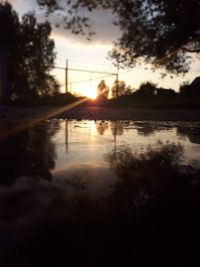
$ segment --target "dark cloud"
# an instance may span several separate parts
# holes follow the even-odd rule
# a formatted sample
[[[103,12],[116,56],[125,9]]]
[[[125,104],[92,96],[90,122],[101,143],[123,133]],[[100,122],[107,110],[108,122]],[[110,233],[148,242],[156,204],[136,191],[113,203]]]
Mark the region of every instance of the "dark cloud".
[[[120,33],[119,29],[115,26],[113,24],[113,20],[114,18],[111,12],[107,11],[99,10],[92,13],[91,13],[89,17],[91,24],[91,30],[95,32],[95,34],[92,38],[92,42],[95,43],[110,44],[117,40],[118,36],[119,38]],[[72,34],[70,30],[66,30],[64,27],[64,23],[61,16],[58,14],[52,14],[48,19],[51,23],[53,27],[53,32],[54,36],[58,36],[64,38],[70,39],[74,41],[88,44],[87,36],[86,32],[85,36]],[[45,18],[44,17],[41,13],[40,15],[37,15],[40,20]]]
[[[37,19],[40,21],[48,20],[51,22],[53,29],[53,33],[54,37],[58,36],[59,37],[70,39],[74,41],[83,43],[88,44],[87,37],[87,33],[85,36],[72,34],[70,31],[65,29],[64,26],[63,18],[68,12],[56,12],[47,17],[45,15],[45,10],[40,9],[37,4],[37,0],[10,0],[16,10],[21,14],[31,11],[35,10]],[[83,14],[89,17],[91,23],[92,29],[96,34],[92,39],[93,43],[111,44],[119,37],[120,33],[119,29],[113,25],[114,16],[111,11],[107,11],[99,9],[89,13],[84,10],[81,11]]]

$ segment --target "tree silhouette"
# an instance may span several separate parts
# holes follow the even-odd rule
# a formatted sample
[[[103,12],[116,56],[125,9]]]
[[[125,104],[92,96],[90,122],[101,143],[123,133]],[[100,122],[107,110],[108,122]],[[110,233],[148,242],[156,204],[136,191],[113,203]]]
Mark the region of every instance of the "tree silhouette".
[[[19,20],[16,12],[12,9],[11,5],[6,2],[2,1],[0,1],[0,89],[1,99],[5,97],[7,97],[6,96],[8,92],[6,91],[7,87],[7,68],[8,52],[10,48],[16,39],[16,34],[19,29]],[[17,58],[18,54],[16,54]]]
[[[97,91],[97,95],[100,96],[107,98],[108,98],[109,90],[109,88],[106,84],[104,80],[100,80],[102,81],[98,84]]]
[[[118,25],[119,25],[122,31],[122,36],[116,48],[110,55],[129,66],[135,64],[142,57],[146,62],[151,63],[156,67],[163,67],[165,71],[175,73],[186,73],[189,69],[191,59],[188,53],[198,53],[200,50],[200,44],[199,31],[200,23],[198,18],[200,14],[200,4],[198,0],[187,1],[187,0],[170,1],[164,0],[148,0],[144,2],[143,0],[129,1],[124,0],[122,4],[123,8],[117,10],[119,17]]]
[[[54,47],[54,41],[50,39],[51,29],[49,22],[41,23],[37,23],[34,13],[25,14],[20,21],[17,14],[8,2],[0,1],[0,25],[0,35],[1,39],[0,44],[3,50],[7,52],[7,56],[3,58],[1,56],[1,65],[5,67],[7,64],[7,94],[11,97],[13,94],[18,97],[27,96],[38,96],[50,94],[57,92],[59,88],[58,84],[54,78],[50,73],[54,65],[55,56]],[[5,77],[5,72],[1,75]]]
[[[200,77],[196,77],[198,78],[195,78],[191,84],[185,83],[180,86],[179,90],[181,95],[189,97],[200,97]]]
[[[55,11],[55,9],[59,9],[66,8],[65,23],[66,28],[71,28],[73,33],[84,33],[84,28],[88,28],[88,17],[83,17],[84,12],[80,12],[84,9],[90,12],[95,9],[102,8],[111,10],[115,16],[115,24],[119,26],[122,34],[115,49],[112,51],[111,56],[119,62],[129,66],[134,66],[136,62],[140,61],[141,57],[147,62],[149,62],[156,67],[163,67],[165,71],[175,73],[186,73],[189,69],[191,59],[188,53],[196,53],[200,52],[200,38],[199,34],[200,22],[200,4],[199,0],[179,0],[175,1],[171,0],[125,0],[119,1],[113,0],[109,1],[99,0],[90,1],[80,0],[69,1],[62,6],[58,6],[63,2],[56,0],[38,0],[39,5],[46,7],[49,12]]]
[[[142,96],[151,96],[155,95],[156,89],[156,84],[149,82],[145,82],[147,83],[142,83],[140,86],[138,92],[137,90],[137,94],[138,94]]]
[[[119,97],[125,94],[131,90],[127,88],[125,82],[123,81],[118,81],[116,80],[112,88],[112,97],[115,98]]]

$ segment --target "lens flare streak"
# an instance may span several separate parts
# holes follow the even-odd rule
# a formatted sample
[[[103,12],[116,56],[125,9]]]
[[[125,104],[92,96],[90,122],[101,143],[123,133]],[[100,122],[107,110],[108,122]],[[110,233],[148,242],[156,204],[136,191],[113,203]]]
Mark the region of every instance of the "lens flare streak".
[[[57,108],[42,114],[38,116],[33,117],[26,120],[21,121],[19,125],[18,126],[7,131],[1,133],[0,136],[0,140],[1,140],[10,136],[14,134],[16,134],[27,129],[44,120],[48,119],[64,112],[70,110],[79,105],[89,100],[87,99],[89,98],[84,98],[82,99],[77,101],[66,106]]]

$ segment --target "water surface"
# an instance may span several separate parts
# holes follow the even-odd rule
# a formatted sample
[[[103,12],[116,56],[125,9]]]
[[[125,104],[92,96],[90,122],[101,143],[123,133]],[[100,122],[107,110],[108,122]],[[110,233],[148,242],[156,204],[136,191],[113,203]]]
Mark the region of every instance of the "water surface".
[[[88,189],[96,193],[105,192],[107,186],[115,181],[116,177],[115,173],[111,170],[106,158],[106,154],[118,151],[123,147],[127,147],[131,149],[133,154],[144,152],[148,149],[153,149],[162,144],[164,145],[172,143],[179,144],[183,147],[183,164],[187,164],[197,168],[200,167],[200,123],[188,123],[182,122],[178,123],[166,122],[141,122],[119,121],[114,122],[110,121],[69,121],[61,120],[59,123],[59,129],[53,137],[52,140],[55,146],[57,156],[55,162],[55,167],[52,171],[53,179],[61,180],[66,178],[69,179],[78,177],[87,184]]]
[[[74,190],[78,190],[83,189],[96,196],[105,194],[110,190],[110,186],[115,183],[117,175],[108,161],[108,154],[115,153],[125,148],[129,148],[134,156],[139,155],[150,149],[155,149],[160,146],[170,144],[180,145],[183,149],[182,154],[181,164],[190,166],[194,168],[200,168],[200,123],[196,122],[150,122],[140,121],[136,122],[132,121],[94,121],[82,120],[78,121],[58,120],[54,119],[42,123],[26,131],[5,140],[1,143],[1,166],[0,170],[2,178],[0,184],[6,184],[11,183],[16,179],[23,176],[39,176],[49,180],[55,181]]]
[[[155,266],[162,266],[163,259],[167,260],[167,266],[171,266],[172,260],[181,266],[188,262],[188,266],[193,266],[190,259],[198,259],[198,248],[193,244],[198,244],[200,234],[199,230],[200,220],[200,123],[179,122],[109,121],[71,121],[54,119],[43,122],[25,131],[0,141],[0,249],[0,260],[10,261],[10,265],[29,266],[30,260],[33,266],[37,266],[40,261],[46,266],[47,262],[56,266],[61,262],[66,261],[80,267],[85,260],[88,266],[97,266],[96,261],[101,262],[100,266],[104,265],[106,257],[112,262],[111,266],[124,266],[124,259],[135,261],[137,266],[141,265],[141,260],[148,265],[150,261]]]

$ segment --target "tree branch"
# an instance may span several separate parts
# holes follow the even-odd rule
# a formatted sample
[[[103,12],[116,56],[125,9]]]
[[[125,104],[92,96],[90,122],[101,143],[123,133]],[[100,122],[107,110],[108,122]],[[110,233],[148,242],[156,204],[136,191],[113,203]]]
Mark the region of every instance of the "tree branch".
[[[185,47],[181,47],[181,49],[189,53],[200,53],[200,48],[196,49],[190,49]]]

